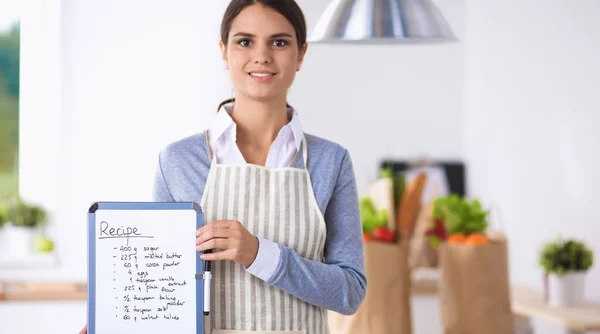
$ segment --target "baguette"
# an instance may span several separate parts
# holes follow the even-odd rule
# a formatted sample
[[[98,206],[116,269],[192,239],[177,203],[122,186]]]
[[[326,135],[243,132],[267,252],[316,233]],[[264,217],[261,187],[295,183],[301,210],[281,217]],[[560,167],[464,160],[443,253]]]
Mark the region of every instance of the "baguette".
[[[420,207],[421,198],[427,181],[427,175],[423,172],[415,176],[413,180],[409,183],[396,211],[397,221],[397,226],[398,234],[400,239],[406,241],[411,237]]]

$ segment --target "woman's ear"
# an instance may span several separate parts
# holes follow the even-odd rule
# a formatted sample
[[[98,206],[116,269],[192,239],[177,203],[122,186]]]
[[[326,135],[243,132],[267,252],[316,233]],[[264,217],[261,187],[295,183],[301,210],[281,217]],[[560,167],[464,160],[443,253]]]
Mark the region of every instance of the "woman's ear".
[[[226,46],[223,42],[222,40],[220,41],[219,42],[219,47],[222,55],[222,59],[224,63],[225,69],[229,69],[228,61],[227,56],[227,50]]]
[[[306,43],[305,42],[303,46],[300,50],[299,54],[299,58],[298,62],[297,71],[300,71],[302,65],[308,48],[308,44]]]

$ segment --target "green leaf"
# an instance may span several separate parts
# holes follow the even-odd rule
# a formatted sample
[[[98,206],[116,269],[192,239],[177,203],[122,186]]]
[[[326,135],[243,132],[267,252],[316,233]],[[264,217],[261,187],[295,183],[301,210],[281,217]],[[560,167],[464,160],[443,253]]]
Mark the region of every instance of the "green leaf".
[[[427,239],[431,245],[432,245],[434,249],[438,250],[441,244],[441,240],[438,237],[434,236],[427,236]]]
[[[34,205],[27,203],[20,198],[17,198],[8,204],[8,219],[14,226],[27,227],[31,228],[35,227],[40,226],[45,223],[46,219],[46,211],[42,207]]]
[[[379,177],[383,179],[384,178],[388,178],[392,179],[393,177],[393,173],[392,169],[388,167],[389,168],[384,168],[380,170],[380,174]]]
[[[569,272],[586,271],[590,269],[593,265],[593,251],[582,241],[573,239],[565,240],[560,238],[553,241],[548,242],[544,244],[540,252],[538,262],[546,274],[553,274],[561,276]]]
[[[8,209],[5,204],[0,202],[0,228],[4,226],[8,221]]]
[[[394,199],[395,207],[399,207],[398,206],[404,194],[405,189],[406,185],[406,176],[401,173],[396,174],[393,179],[393,183]]]
[[[371,233],[378,227],[386,227],[388,222],[388,215],[387,210],[376,210],[376,209],[370,197],[363,197],[360,201],[360,211],[361,215],[362,225],[363,232],[367,233]]]
[[[484,233],[488,227],[487,216],[489,212],[483,209],[481,204],[477,199],[470,201],[456,194],[451,194],[434,200],[433,214],[433,218],[442,220],[447,227],[447,229],[450,234],[459,232],[467,234],[479,232]]]

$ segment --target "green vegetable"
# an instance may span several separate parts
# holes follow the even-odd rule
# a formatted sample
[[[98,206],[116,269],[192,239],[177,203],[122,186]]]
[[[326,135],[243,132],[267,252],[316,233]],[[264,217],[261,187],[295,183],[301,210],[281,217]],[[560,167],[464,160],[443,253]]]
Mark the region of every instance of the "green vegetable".
[[[8,220],[8,209],[4,204],[0,202],[0,228],[4,226]]]
[[[362,224],[363,232],[367,233],[371,233],[378,227],[387,227],[388,217],[387,210],[377,210],[372,202],[371,198],[367,197],[363,197],[360,201],[360,208]]]
[[[380,174],[379,177],[382,178],[393,178],[393,172],[391,168],[384,168],[380,170]]]
[[[394,178],[393,185],[394,183],[394,193],[395,207],[397,208],[400,202],[405,190],[406,184],[406,179],[405,175],[401,174],[397,174]]]
[[[428,241],[432,246],[434,249],[438,250],[442,242],[440,238],[436,236],[428,236],[426,237]]]
[[[406,186],[406,179],[405,175],[401,173],[397,173],[394,175],[392,168],[388,167],[389,168],[383,168],[380,172],[380,178],[388,178],[392,179],[393,187],[394,207],[397,207],[400,202]]]
[[[569,272],[586,271],[592,267],[593,263],[593,252],[584,242],[576,240],[565,240],[560,239],[546,243],[541,250],[539,258],[539,263],[546,274],[552,273],[561,276]]]
[[[439,219],[444,222],[449,235],[458,232],[466,234],[475,233],[484,233],[488,227],[487,215],[488,211],[482,209],[481,203],[477,200],[468,201],[467,199],[456,194],[453,194],[438,198],[434,202],[433,212],[432,214],[434,219]]]

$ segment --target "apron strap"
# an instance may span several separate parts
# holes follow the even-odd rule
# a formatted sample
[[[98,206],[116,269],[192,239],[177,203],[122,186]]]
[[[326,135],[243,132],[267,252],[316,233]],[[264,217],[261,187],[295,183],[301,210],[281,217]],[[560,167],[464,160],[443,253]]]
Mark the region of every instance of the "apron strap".
[[[307,144],[305,136],[303,136],[302,141],[302,147],[303,153],[302,151],[303,156],[304,164],[306,170],[308,170],[307,158],[308,158],[307,148]]]
[[[208,153],[209,151],[209,156],[211,160],[211,162],[216,162],[216,155],[214,155],[210,146],[210,144],[208,130],[206,130],[205,133],[206,142]]]

